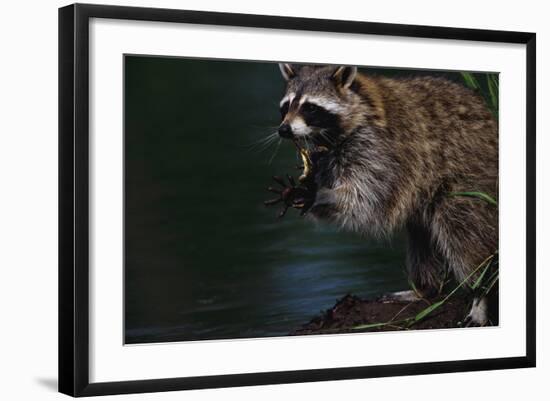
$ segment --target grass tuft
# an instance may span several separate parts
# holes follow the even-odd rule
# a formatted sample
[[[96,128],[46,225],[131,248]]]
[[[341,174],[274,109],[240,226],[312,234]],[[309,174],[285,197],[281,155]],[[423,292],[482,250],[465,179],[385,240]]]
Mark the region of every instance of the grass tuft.
[[[499,87],[498,74],[494,73],[480,73],[460,72],[465,85],[469,88],[479,93],[483,97],[494,116],[498,118],[499,100]]]

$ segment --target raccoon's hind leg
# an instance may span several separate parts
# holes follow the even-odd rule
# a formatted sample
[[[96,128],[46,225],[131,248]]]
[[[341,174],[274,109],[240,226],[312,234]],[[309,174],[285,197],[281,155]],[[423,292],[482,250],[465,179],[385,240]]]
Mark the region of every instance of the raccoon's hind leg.
[[[408,236],[406,265],[409,277],[416,290],[424,298],[430,298],[438,294],[441,288],[443,277],[443,273],[445,265],[444,260],[433,241],[433,237],[428,229],[423,224],[416,222],[409,222],[406,227]]]
[[[439,253],[433,242],[432,237],[428,229],[420,223],[410,221],[407,225],[407,232],[408,236],[406,265],[409,279],[414,287],[414,289],[386,294],[379,299],[383,302],[413,302],[422,299],[431,298],[438,294],[440,290],[443,277],[444,259]]]
[[[474,282],[481,272],[473,273],[480,263],[497,250],[498,242],[498,219],[497,210],[491,205],[485,203],[481,200],[461,197],[445,197],[435,209],[433,216],[433,231],[436,235],[435,239],[458,283],[466,281]],[[466,319],[469,325],[485,326],[489,321],[488,313],[489,307],[486,297],[479,299],[474,299],[471,310]]]

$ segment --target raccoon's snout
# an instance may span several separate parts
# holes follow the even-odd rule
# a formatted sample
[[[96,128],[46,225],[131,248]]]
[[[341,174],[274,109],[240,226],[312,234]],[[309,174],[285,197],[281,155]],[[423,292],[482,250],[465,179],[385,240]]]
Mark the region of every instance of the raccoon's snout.
[[[278,131],[279,135],[283,138],[289,139],[293,137],[293,134],[291,126],[287,123],[283,123],[279,128]]]

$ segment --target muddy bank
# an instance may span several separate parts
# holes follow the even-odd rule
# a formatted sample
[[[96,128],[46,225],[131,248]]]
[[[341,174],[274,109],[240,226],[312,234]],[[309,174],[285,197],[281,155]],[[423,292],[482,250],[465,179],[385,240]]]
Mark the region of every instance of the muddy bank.
[[[291,333],[293,335],[322,334],[358,332],[387,331],[410,329],[434,329],[463,327],[463,321],[468,313],[471,304],[467,297],[454,297],[447,300],[444,304],[422,319],[407,328],[407,324],[402,321],[408,318],[413,318],[439,299],[428,301],[421,300],[413,302],[383,301],[382,299],[364,300],[352,295],[346,295],[332,307]],[[383,323],[392,322],[383,326],[367,327],[361,328],[361,326]]]

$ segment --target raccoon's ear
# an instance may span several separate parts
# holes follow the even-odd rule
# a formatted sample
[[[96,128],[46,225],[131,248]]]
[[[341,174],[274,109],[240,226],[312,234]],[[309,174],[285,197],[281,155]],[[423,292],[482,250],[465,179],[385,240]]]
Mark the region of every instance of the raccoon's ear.
[[[337,84],[345,88],[349,88],[353,82],[356,76],[357,72],[357,67],[353,66],[342,66],[338,67],[332,75],[332,79],[334,79]]]
[[[294,67],[291,65],[287,63],[279,63],[279,67],[282,74],[282,75],[286,81],[288,81],[296,76],[296,72]]]

